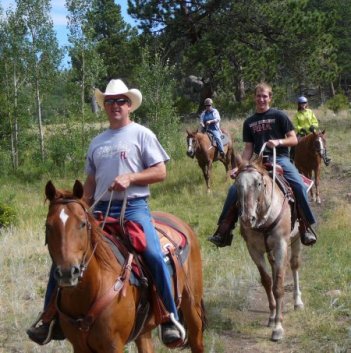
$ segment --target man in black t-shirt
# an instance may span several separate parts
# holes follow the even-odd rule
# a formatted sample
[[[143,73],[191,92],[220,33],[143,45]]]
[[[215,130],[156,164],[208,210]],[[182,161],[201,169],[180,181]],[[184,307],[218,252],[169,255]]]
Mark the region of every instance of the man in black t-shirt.
[[[284,171],[284,175],[293,190],[301,214],[300,227],[301,240],[304,245],[313,245],[316,241],[316,236],[311,226],[317,222],[309,206],[306,188],[298,171],[289,158],[289,147],[296,145],[298,143],[294,127],[287,115],[281,111],[269,107],[272,99],[272,89],[267,83],[259,83],[255,89],[255,97],[256,110],[255,114],[245,120],[243,127],[243,140],[245,144],[242,154],[243,161],[249,161],[255,152],[258,156],[264,143],[266,143],[266,148],[263,155],[272,156],[274,146],[276,149],[276,162],[281,165]],[[232,231],[238,218],[238,212],[236,207],[237,195],[236,186],[232,185],[229,190],[223,209],[218,221],[218,227],[215,233],[208,240],[220,247],[231,245],[232,237]],[[236,168],[232,172],[233,176],[236,172]]]

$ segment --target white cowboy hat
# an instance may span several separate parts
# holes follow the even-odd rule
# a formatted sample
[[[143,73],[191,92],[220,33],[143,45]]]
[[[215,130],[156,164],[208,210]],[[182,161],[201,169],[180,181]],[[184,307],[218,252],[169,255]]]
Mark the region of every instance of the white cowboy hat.
[[[131,112],[136,110],[141,104],[142,100],[142,96],[141,92],[137,89],[129,89],[122,80],[118,79],[112,79],[108,84],[104,93],[99,90],[100,89],[95,89],[95,94],[96,100],[103,111],[104,109],[104,102],[105,96],[123,95],[129,98],[131,102]]]

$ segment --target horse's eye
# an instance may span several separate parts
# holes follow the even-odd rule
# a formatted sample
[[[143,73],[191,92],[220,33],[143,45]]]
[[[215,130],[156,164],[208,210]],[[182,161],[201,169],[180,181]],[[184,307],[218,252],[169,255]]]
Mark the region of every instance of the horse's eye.
[[[82,221],[80,224],[79,228],[81,229],[85,228],[87,223],[85,222],[87,221]]]

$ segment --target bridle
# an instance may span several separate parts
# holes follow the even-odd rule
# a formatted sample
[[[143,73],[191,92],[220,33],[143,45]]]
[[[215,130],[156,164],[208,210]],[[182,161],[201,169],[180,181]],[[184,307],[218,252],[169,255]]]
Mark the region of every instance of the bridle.
[[[326,161],[326,157],[327,153],[325,141],[323,137],[322,136],[321,137],[322,133],[318,133],[317,138],[313,142],[316,153],[322,158],[325,164],[327,163]]]
[[[54,205],[65,205],[73,203],[76,203],[81,206],[84,211],[88,237],[87,246],[86,250],[84,251],[82,260],[79,266],[79,273],[78,277],[80,281],[83,277],[84,273],[88,267],[89,264],[93,257],[96,250],[97,246],[98,243],[95,243],[90,255],[89,258],[87,258],[89,250],[89,244],[91,244],[91,235],[92,227],[91,223],[88,218],[88,211],[85,207],[83,203],[77,199],[73,199],[60,198],[53,200],[50,203],[49,207],[53,206]],[[47,245],[47,233],[46,236],[45,242]]]
[[[192,159],[195,155],[196,150],[198,145],[198,142],[195,136],[196,135],[188,135],[187,138],[187,152],[188,156],[192,157]]]
[[[271,201],[268,207],[268,209],[263,217],[263,225],[253,228],[253,230],[263,232],[266,238],[268,232],[272,230],[279,222],[282,216],[287,204],[287,198],[285,194],[282,205],[279,213],[275,219],[271,223],[267,225],[266,223],[270,214],[271,208],[273,203],[274,193],[275,177],[276,179],[275,172],[275,164],[276,159],[275,148],[273,150],[273,171],[272,186]],[[238,171],[238,175],[244,172],[256,172],[261,175],[262,181],[265,188],[264,179],[264,173],[258,169],[251,163]],[[264,143],[260,155],[264,149],[265,145]]]

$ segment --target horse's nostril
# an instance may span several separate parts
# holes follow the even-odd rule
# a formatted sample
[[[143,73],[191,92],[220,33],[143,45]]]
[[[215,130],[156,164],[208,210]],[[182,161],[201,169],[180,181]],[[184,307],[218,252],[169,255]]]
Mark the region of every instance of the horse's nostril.
[[[60,268],[61,267],[56,267],[56,269],[54,271],[54,278],[57,280],[61,279],[63,276],[63,274]]]
[[[80,270],[78,266],[73,266],[71,269],[71,273],[72,277],[75,277],[79,275],[80,274]]]

